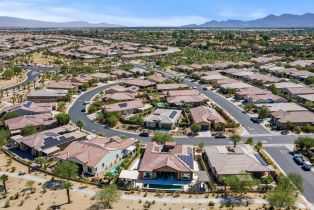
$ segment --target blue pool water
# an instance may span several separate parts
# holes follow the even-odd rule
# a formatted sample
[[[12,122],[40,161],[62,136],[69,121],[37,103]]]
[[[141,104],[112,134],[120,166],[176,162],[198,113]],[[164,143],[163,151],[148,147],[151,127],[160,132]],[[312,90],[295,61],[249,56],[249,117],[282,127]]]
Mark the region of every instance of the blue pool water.
[[[108,172],[113,173],[118,173],[117,169],[121,164],[122,163],[118,163],[118,164],[109,169]]]
[[[144,184],[143,187],[145,188],[156,189],[171,190],[182,190],[182,186],[174,185],[167,185],[151,184]]]

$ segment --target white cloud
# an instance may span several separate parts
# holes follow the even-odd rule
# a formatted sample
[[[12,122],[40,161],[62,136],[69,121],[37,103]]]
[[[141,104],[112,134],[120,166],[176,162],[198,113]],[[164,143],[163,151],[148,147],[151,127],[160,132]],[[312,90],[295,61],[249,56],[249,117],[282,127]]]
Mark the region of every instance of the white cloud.
[[[223,18],[243,19],[250,19],[248,20],[255,19],[261,18],[266,16],[268,14],[264,11],[260,10],[251,10],[247,8],[225,8],[225,9],[219,12],[218,15]]]

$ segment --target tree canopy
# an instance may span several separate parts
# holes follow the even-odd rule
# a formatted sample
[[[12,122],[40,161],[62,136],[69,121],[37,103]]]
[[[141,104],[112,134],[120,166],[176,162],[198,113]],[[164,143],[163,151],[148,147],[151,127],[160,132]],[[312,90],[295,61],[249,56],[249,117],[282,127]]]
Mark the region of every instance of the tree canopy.
[[[172,134],[164,132],[156,132],[152,139],[152,141],[154,141],[161,144],[166,144],[164,143],[169,142],[173,141],[173,139]]]
[[[69,179],[76,178],[78,174],[78,166],[76,164],[69,161],[62,161],[56,165],[53,172],[55,175],[67,180]]]

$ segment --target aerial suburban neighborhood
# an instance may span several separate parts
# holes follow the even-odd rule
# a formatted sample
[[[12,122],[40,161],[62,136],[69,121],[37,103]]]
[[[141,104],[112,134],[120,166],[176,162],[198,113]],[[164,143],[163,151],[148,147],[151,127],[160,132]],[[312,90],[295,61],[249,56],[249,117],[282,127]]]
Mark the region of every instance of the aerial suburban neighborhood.
[[[204,24],[168,26],[166,22],[157,27],[153,24],[147,27],[100,24],[76,21],[72,22],[47,22],[0,16],[0,208],[7,209],[65,210],[88,209],[139,209],[199,210],[214,209],[314,209],[314,84],[314,14],[271,16],[248,21],[210,21]],[[289,23],[278,23],[289,16]],[[310,21],[301,22],[306,16]]]

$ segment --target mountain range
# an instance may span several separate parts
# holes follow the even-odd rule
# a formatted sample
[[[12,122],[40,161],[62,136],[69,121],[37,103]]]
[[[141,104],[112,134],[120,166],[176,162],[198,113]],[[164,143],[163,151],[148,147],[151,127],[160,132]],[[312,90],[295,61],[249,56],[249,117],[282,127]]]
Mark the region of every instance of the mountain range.
[[[314,13],[307,13],[302,15],[284,14],[278,16],[274,15],[269,15],[263,18],[252,20],[247,21],[239,20],[233,20],[219,21],[213,20],[199,25],[195,24],[185,25],[180,28],[314,28]],[[91,23],[83,21],[57,22],[52,22],[19,18],[13,17],[4,16],[0,16],[0,28],[104,28],[121,27],[125,27],[125,26],[106,23]]]
[[[60,22],[52,22],[36,20],[18,18],[5,16],[0,16],[0,28],[101,28],[118,27],[122,27],[124,26],[119,25],[104,23],[99,23],[95,24],[87,22],[81,21]]]
[[[183,26],[181,27],[188,28],[314,28],[314,13],[307,13],[302,15],[284,14],[278,16],[274,15],[269,15],[263,18],[258,19],[254,20],[245,21],[241,20],[234,20],[218,21],[212,20],[200,25],[192,24]]]

